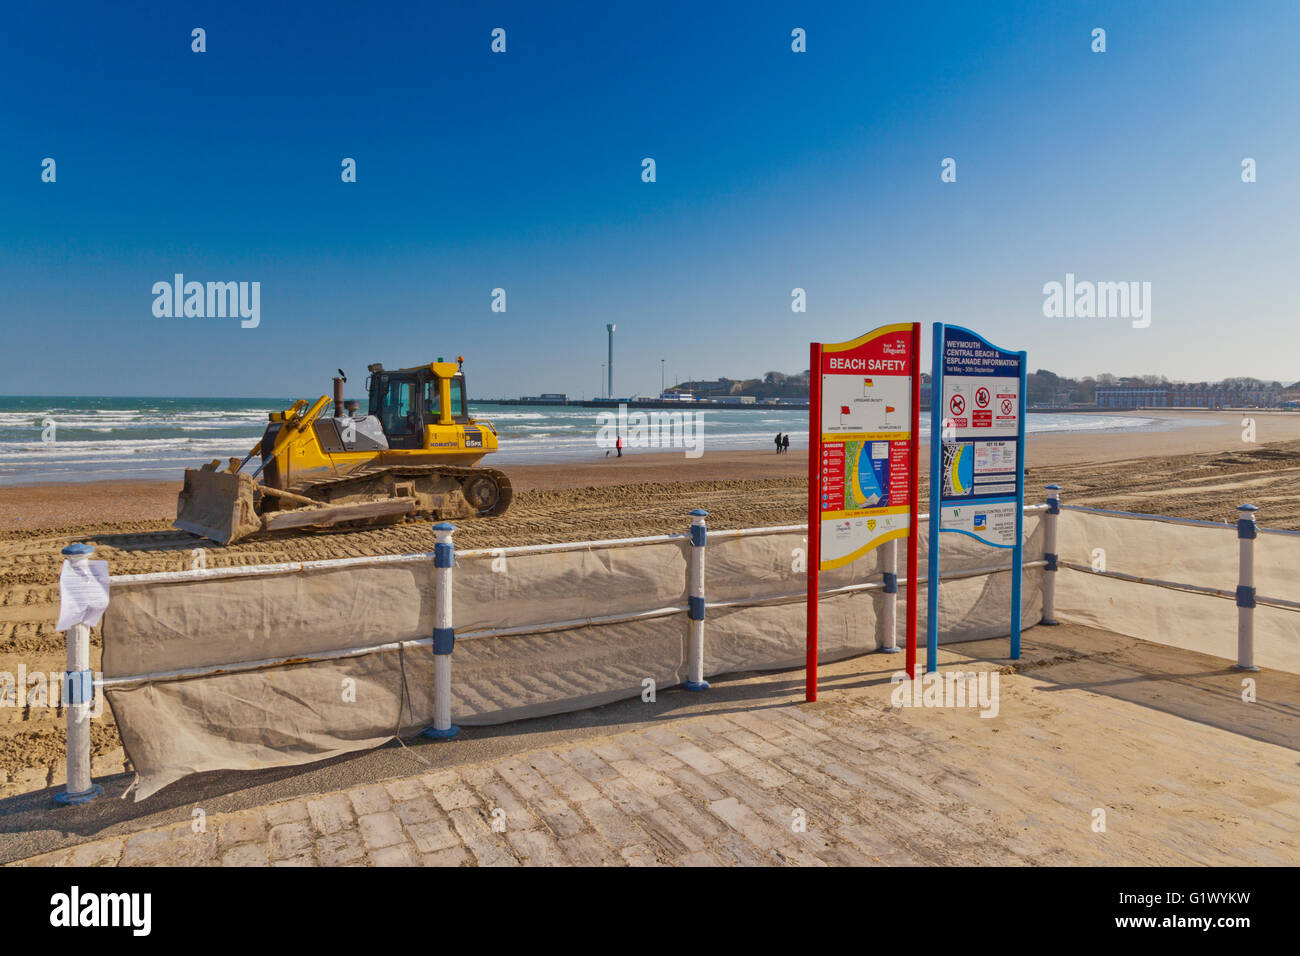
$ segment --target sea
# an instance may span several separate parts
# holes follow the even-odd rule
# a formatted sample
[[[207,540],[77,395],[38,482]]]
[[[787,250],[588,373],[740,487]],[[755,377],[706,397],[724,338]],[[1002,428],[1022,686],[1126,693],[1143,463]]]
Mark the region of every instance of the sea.
[[[244,457],[261,436],[269,413],[290,407],[292,400],[259,398],[0,397],[0,486],[49,482],[137,479],[179,480],[184,470],[217,458]],[[500,450],[490,458],[493,464],[559,463],[604,457],[596,438],[603,423],[601,409],[570,406],[529,406],[470,402],[471,415],[492,422],[499,434]],[[804,410],[693,409],[703,416],[703,450],[771,449],[776,432],[789,433],[792,448],[808,447],[808,412]],[[1028,416],[1029,433],[1148,430],[1178,427],[1168,421],[1121,415],[1036,413]],[[923,414],[922,436],[928,435],[928,418]]]

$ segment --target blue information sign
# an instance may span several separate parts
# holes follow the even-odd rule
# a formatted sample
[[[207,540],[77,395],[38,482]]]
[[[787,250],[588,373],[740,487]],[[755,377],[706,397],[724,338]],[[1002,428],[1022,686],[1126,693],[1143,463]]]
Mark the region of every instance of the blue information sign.
[[[1011,659],[1019,659],[1023,547],[1024,466],[1026,353],[1002,350],[968,329],[936,322],[932,357],[930,505],[928,569],[927,672],[937,670],[939,551],[939,534],[945,532],[964,534],[993,547],[1012,550]]]

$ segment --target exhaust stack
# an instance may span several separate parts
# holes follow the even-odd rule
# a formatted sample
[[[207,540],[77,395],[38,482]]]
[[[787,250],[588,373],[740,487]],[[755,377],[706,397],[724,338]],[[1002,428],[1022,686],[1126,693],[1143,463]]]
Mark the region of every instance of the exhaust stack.
[[[333,400],[334,408],[333,417],[339,419],[344,417],[343,390],[343,385],[347,380],[346,376],[342,369],[338,369],[339,375],[333,378]]]

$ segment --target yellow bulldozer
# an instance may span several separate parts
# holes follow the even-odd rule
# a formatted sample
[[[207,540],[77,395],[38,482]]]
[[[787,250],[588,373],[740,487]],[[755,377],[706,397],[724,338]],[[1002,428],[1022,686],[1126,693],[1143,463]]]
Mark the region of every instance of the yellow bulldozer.
[[[243,460],[232,458],[224,471],[217,459],[198,469],[186,469],[174,527],[226,544],[263,532],[394,523],[417,517],[444,519],[501,515],[513,499],[511,485],[505,473],[475,464],[499,446],[494,425],[470,417],[461,356],[456,362],[438,361],[412,368],[385,370],[380,363],[368,366],[368,414],[359,415],[359,402],[343,400],[344,372],[333,379],[333,415],[324,415],[331,398],[322,394],[313,404],[301,399],[284,411],[271,413],[263,436]],[[261,460],[254,470],[246,468],[255,456]]]

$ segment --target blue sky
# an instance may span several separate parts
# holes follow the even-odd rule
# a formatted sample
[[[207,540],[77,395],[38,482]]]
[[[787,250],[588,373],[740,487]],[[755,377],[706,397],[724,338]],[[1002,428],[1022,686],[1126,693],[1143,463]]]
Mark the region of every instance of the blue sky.
[[[668,379],[802,370],[809,340],[842,341],[887,321],[957,321],[1063,375],[1157,373],[1184,380],[1240,375],[1300,380],[1294,278],[1300,211],[1300,84],[1295,66],[1300,10],[1294,3],[617,4],[311,5],[291,14],[268,3],[10,5],[0,35],[0,287],[4,292],[0,393],[194,395],[320,394],[338,365],[360,380],[373,360],[391,367],[464,354],[473,395],[591,394],[599,388],[607,322],[617,322],[616,393],[656,392],[664,357]],[[261,282],[261,326],[242,330],[237,319],[155,318],[151,286],[177,272],[196,280]],[[1151,327],[1116,319],[1045,319],[1042,285],[1065,278],[1152,283]],[[340,182],[342,158],[357,159],[358,182]],[[207,53],[191,53],[191,28],[207,30]],[[1241,182],[1242,157],[1258,161],[1258,182]],[[492,28],[507,30],[507,53],[490,52]],[[957,183],[939,181],[944,157],[957,159]],[[807,30],[807,53],[790,51],[792,28]],[[1090,51],[1092,28],[1107,30],[1107,53]],[[790,311],[793,287],[807,290],[807,313]],[[41,183],[42,158],[57,160],[57,182]],[[642,158],[656,159],[657,183],[641,182]],[[490,311],[495,287],[507,293],[505,314]]]

